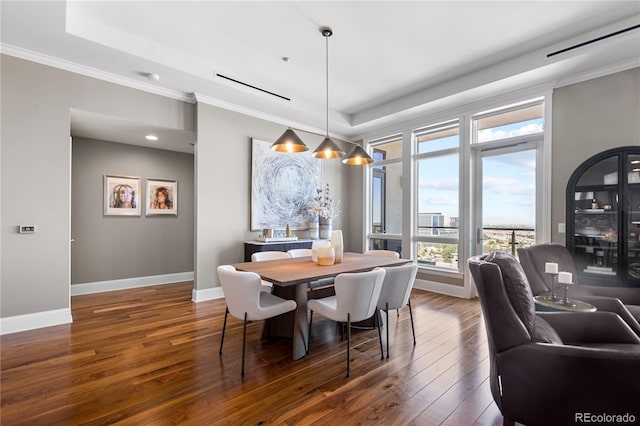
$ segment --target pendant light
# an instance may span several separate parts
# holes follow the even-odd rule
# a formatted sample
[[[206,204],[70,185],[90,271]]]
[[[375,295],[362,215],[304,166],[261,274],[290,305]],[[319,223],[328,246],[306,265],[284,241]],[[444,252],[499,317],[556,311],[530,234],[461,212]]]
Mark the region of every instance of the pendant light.
[[[331,159],[343,157],[346,153],[341,149],[337,145],[329,136],[329,70],[328,39],[333,33],[332,29],[328,27],[324,27],[319,30],[325,38],[326,42],[326,134],[325,138],[320,145],[316,148],[312,154],[313,158],[327,159]]]
[[[356,145],[352,152],[345,158],[341,161],[345,164],[352,165],[363,165],[368,164],[373,162],[373,160],[367,153],[363,148],[358,145]]]
[[[271,150],[279,152],[292,153],[303,152],[309,149],[293,130],[290,126],[270,147]]]

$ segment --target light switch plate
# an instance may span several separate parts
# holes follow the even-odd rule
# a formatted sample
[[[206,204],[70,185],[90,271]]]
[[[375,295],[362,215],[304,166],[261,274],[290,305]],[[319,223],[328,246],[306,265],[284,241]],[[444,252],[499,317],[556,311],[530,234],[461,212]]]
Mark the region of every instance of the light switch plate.
[[[36,226],[34,225],[20,225],[19,228],[19,233],[24,234],[36,233]]]
[[[566,234],[566,228],[565,223],[558,223],[558,233],[564,234],[565,232]]]

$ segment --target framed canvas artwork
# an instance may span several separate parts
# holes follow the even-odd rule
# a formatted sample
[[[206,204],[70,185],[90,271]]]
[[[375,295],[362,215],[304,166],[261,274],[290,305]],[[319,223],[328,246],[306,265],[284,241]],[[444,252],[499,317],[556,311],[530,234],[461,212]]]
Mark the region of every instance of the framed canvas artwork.
[[[265,228],[275,228],[284,229],[288,223],[292,230],[308,228],[309,215],[307,208],[317,194],[316,189],[321,187],[321,175],[322,169],[321,160],[313,158],[310,151],[299,153],[284,153],[272,151],[270,142],[252,138],[252,177],[251,200],[251,231],[261,230]]]

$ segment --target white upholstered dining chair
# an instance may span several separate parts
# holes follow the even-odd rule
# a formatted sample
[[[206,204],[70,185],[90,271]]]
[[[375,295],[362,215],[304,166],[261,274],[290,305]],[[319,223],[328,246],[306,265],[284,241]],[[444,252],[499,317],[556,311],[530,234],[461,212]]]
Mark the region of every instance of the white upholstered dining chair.
[[[379,310],[384,311],[386,315],[386,342],[387,358],[389,358],[389,317],[388,313],[389,309],[398,309],[408,305],[413,336],[413,344],[416,345],[415,331],[411,306],[410,299],[411,290],[416,276],[418,267],[417,264],[411,263],[406,265],[384,268],[386,272],[381,292],[377,306]]]
[[[290,255],[286,252],[276,251],[265,251],[263,252],[254,252],[251,256],[251,261],[254,262],[273,260],[284,259],[289,259]],[[272,292],[273,287],[273,283],[261,279],[262,288],[260,289],[263,291]]]
[[[387,257],[397,259],[401,258],[400,257],[399,253],[395,251],[387,250],[370,250],[368,251],[363,254],[371,256]]]
[[[347,323],[347,377],[350,377],[350,353],[351,323],[365,320],[376,314],[376,308],[382,287],[385,274],[385,270],[381,268],[376,268],[372,271],[356,273],[344,273],[337,276],[334,283],[336,295],[320,299],[309,300],[307,305],[310,310],[309,331],[309,344],[306,348],[310,349],[310,339],[313,316],[314,311],[334,321]],[[375,320],[378,327],[378,336],[380,343],[381,355],[382,353],[382,345],[377,314]]]
[[[217,268],[218,277],[222,286],[225,299],[227,304],[221,337],[219,353],[221,356],[224,339],[228,314],[244,321],[243,330],[242,362],[241,375],[244,376],[246,337],[247,322],[268,319],[296,309],[297,305],[295,301],[283,299],[261,290],[261,280],[259,275],[252,272],[236,271],[234,267],[229,265],[222,265]]]
[[[311,257],[312,255],[312,250],[303,248],[301,249],[291,249],[287,251],[288,255],[292,258],[307,257]]]

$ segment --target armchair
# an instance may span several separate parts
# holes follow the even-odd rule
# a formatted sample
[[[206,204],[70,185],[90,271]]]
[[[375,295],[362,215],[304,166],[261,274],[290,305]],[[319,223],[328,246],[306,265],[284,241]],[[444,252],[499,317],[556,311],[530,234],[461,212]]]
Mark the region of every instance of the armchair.
[[[468,259],[469,267],[478,291],[488,337],[490,356],[490,387],[494,400],[504,417],[504,424],[511,424],[515,421],[528,425],[571,424],[579,423],[579,416],[589,414],[630,414],[640,419],[640,407],[637,402],[640,388],[640,339],[621,318],[611,312],[577,313],[568,312],[536,313],[529,284],[522,268],[517,260],[508,253],[493,252],[482,261],[479,257]]]
[[[600,311],[613,312],[617,314],[640,336],[640,289],[623,287],[603,287],[583,285],[576,285],[569,288],[568,296],[585,301],[595,306]],[[525,272],[534,295],[551,291],[551,278],[544,271],[545,262],[554,262],[558,264],[560,270],[570,272],[576,277],[576,271],[572,256],[563,245],[552,243],[546,243],[518,249],[518,253],[521,265]]]

